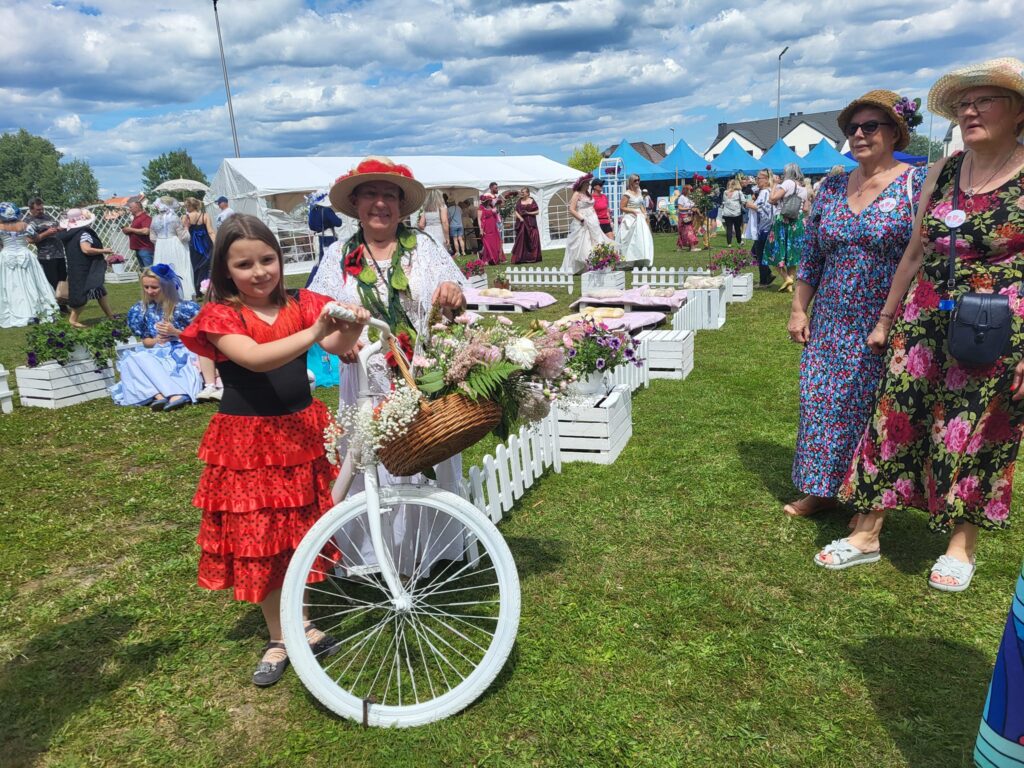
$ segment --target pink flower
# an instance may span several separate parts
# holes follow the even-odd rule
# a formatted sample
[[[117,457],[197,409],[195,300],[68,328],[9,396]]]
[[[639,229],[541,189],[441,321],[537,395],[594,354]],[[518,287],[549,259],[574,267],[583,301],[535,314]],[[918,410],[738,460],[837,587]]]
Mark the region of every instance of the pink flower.
[[[463,313],[456,317],[455,320],[456,323],[464,325],[468,325],[472,323],[474,319],[469,313]]]
[[[969,422],[958,416],[951,420],[948,425],[945,440],[946,447],[950,452],[959,454],[964,452],[970,437],[971,427]]]
[[[901,375],[906,369],[906,365],[907,359],[905,351],[902,349],[894,348],[890,359],[889,366],[890,372],[895,375]]]
[[[899,500],[896,492],[891,489],[887,489],[882,494],[882,500],[881,498],[882,507],[887,509],[894,508],[898,505]]]
[[[896,454],[897,444],[893,441],[889,439],[885,439],[882,443],[881,448],[881,458],[884,460],[889,460]]]
[[[905,306],[903,314],[903,320],[911,322],[916,321],[920,315],[921,309],[919,305],[913,302],[910,302]]]
[[[894,488],[899,495],[906,501],[910,501],[913,495],[913,484],[908,478],[900,478],[894,484]]]
[[[510,326],[513,324],[511,320],[504,316],[498,315],[496,319],[498,323],[503,325]]]
[[[566,348],[573,348],[574,344],[572,336],[568,333],[564,333],[562,337],[562,342]]]
[[[969,476],[960,480],[957,484],[955,493],[960,498],[969,506],[976,506],[980,501],[980,482],[977,476]]]
[[[947,430],[944,420],[938,419],[932,423],[931,431],[933,442],[937,445],[943,444]]]
[[[922,308],[931,309],[938,309],[940,298],[937,292],[934,284],[927,280],[921,280],[917,285],[914,291],[913,298],[913,302]]]
[[[975,455],[980,450],[984,443],[984,437],[980,432],[973,435],[967,445],[966,449],[966,453],[970,455]]]
[[[905,412],[894,411],[887,417],[885,425],[885,431],[888,439],[892,441],[897,445],[905,445],[913,440],[915,431],[910,422],[909,416]]]
[[[932,210],[932,216],[938,220],[942,221],[947,214],[952,210],[952,206],[951,202],[945,201],[936,205]]]
[[[423,356],[415,353],[411,361],[412,365],[417,368],[423,368],[427,367],[430,363],[428,359]]]
[[[917,344],[908,352],[907,369],[908,373],[915,378],[923,378],[927,376],[929,372],[933,358],[931,350],[927,347],[921,344]]]
[[[985,509],[985,514],[988,519],[995,521],[1002,521],[1007,519],[1009,512],[1009,506],[1000,499],[992,499],[987,505]]]
[[[966,371],[959,366],[953,365],[946,371],[945,384],[946,388],[952,391],[957,391],[963,388],[968,383],[968,375]]]

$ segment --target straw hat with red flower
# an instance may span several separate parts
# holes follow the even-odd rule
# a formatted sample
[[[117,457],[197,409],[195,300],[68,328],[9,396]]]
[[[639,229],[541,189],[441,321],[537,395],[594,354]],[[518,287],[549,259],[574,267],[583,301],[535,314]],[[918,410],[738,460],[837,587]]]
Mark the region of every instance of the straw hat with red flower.
[[[420,209],[426,197],[426,191],[423,185],[415,179],[412,172],[407,166],[395,163],[387,157],[371,156],[361,161],[357,166],[338,178],[330,189],[329,198],[334,209],[353,218],[357,217],[357,210],[352,198],[356,190],[360,185],[371,182],[387,182],[396,185],[401,192],[399,211],[400,216],[405,217]]]

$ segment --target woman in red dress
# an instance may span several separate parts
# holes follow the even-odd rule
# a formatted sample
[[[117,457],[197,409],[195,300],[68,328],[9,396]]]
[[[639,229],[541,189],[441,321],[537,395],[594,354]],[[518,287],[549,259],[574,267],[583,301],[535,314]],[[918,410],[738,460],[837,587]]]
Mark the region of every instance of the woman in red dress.
[[[527,187],[523,187],[520,191],[520,198],[517,202],[514,210],[515,228],[516,237],[512,252],[512,264],[541,262],[542,258],[541,253],[540,237],[537,220],[540,209]]]
[[[489,186],[489,191],[480,195],[479,218],[479,225],[483,241],[483,247],[482,260],[489,264],[494,265],[504,263],[506,259],[503,248],[498,208],[500,197],[498,193],[498,186],[496,182],[492,182]]]
[[[200,444],[198,455],[206,463],[192,504],[203,510],[197,541],[201,549],[198,582],[207,589],[233,589],[235,599],[260,604],[271,638],[253,678],[254,685],[267,686],[278,681],[288,664],[280,627],[280,591],[290,558],[305,533],[334,503],[330,493],[337,470],[327,461],[322,435],[330,417],[325,406],[310,395],[306,371],[306,352],[315,342],[333,354],[345,354],[356,345],[362,326],[336,321],[323,311],[330,298],[308,291],[286,292],[283,283],[283,256],[273,233],[255,217],[235,213],[221,227],[214,250],[207,304],[179,337],[188,349],[215,360],[224,384],[224,394]],[[316,652],[330,653],[335,643],[309,623],[306,636]],[[337,551],[323,552],[320,570],[328,570],[341,556]],[[368,320],[366,309],[352,307],[361,322]]]
[[[594,208],[601,230],[607,235],[611,235],[613,231],[609,207],[609,202],[607,196],[603,194],[603,180],[596,179],[591,182],[591,196],[594,201]]]

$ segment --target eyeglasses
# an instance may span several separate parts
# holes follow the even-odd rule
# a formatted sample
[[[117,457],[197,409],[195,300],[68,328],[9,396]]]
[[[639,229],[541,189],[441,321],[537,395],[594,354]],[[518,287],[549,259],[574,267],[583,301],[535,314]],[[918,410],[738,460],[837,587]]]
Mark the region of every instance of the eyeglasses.
[[[368,200],[373,200],[382,199],[386,202],[391,203],[398,202],[400,198],[399,194],[391,191],[380,191],[368,189],[359,189],[356,194],[359,199]]]
[[[951,106],[958,116],[966,114],[968,110],[973,109],[978,115],[989,111],[993,104],[998,99],[1009,99],[1009,95],[998,95],[996,96],[987,96],[972,100],[966,100],[953,103]]]
[[[873,135],[881,125],[893,126],[893,123],[883,121],[871,120],[861,123],[855,123],[851,122],[847,124],[844,130],[845,135],[852,138],[860,130],[864,136]]]

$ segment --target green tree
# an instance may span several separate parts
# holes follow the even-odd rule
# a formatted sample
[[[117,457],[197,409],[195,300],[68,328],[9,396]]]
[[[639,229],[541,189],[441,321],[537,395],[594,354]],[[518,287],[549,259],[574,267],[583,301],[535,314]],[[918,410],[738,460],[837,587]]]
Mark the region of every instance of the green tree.
[[[596,145],[591,142],[587,142],[580,147],[574,147],[567,161],[567,165],[585,173],[592,172],[599,166],[603,156],[602,152]]]
[[[16,133],[5,133],[0,136],[0,198],[24,206],[31,197],[40,196],[49,204],[65,207],[81,204],[89,204],[97,201],[98,183],[88,163],[83,159],[61,164],[62,155],[49,140],[21,129]]]
[[[172,179],[181,178],[198,181],[208,186],[209,182],[207,177],[194,161],[185,149],[180,149],[164,153],[150,161],[143,169],[142,176],[143,188],[146,195],[151,197],[153,189],[162,183]],[[179,199],[192,195],[202,198],[202,192],[186,192],[169,193]]]
[[[931,149],[930,156],[932,160],[943,157],[943,146],[941,142],[933,140],[922,134],[912,133],[909,144],[904,152],[909,154],[923,156],[929,156],[929,144]]]

